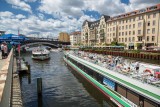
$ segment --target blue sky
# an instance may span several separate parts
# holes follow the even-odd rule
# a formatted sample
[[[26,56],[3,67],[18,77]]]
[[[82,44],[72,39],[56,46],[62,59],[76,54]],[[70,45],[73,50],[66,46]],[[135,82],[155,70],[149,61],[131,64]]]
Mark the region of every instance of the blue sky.
[[[144,8],[150,6],[160,3],[160,1],[158,0],[98,0],[100,1],[94,0],[0,0],[0,30],[5,30],[7,34],[8,33],[12,33],[17,34],[18,29],[21,31],[19,32],[28,36],[44,36],[57,37],[58,33],[61,32],[66,32],[70,33],[71,32],[80,30],[83,22],[85,20],[94,21],[99,19],[102,14],[113,16],[114,16],[131,11],[138,9]]]

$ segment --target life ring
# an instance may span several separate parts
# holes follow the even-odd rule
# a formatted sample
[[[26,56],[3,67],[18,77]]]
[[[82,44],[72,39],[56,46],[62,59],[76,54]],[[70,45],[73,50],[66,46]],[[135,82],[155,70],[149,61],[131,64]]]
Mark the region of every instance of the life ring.
[[[142,72],[147,72],[151,73],[151,70],[147,69]]]

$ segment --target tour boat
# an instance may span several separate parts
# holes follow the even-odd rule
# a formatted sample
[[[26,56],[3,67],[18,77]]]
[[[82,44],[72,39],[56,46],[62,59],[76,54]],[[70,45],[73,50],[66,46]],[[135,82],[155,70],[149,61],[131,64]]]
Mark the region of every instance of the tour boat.
[[[39,60],[45,60],[50,58],[50,53],[47,49],[43,48],[41,47],[42,46],[38,47],[32,51],[32,59]]]
[[[135,67],[138,63],[132,63],[131,62],[130,67],[131,71],[129,72],[125,72],[120,67],[120,70],[114,65],[105,63],[110,66],[104,66],[101,62],[105,59],[104,56],[96,54],[92,55],[92,53],[78,52],[71,52],[73,51],[68,52],[66,51],[63,58],[67,65],[74,69],[73,73],[75,71],[79,74],[107,97],[114,102],[117,106],[122,107],[136,107],[140,106],[145,107],[159,107],[160,105],[160,93],[159,95],[160,89],[160,75],[159,77],[160,71],[160,67],[149,64],[138,62],[139,64],[139,68],[138,72],[133,70],[133,72],[131,66]],[[129,64],[124,62],[125,61],[121,59],[121,64],[122,62],[125,67],[129,67]],[[107,59],[112,59],[113,61],[113,56],[111,56]],[[94,60],[99,60],[97,61]],[[150,75],[152,74],[153,76]]]

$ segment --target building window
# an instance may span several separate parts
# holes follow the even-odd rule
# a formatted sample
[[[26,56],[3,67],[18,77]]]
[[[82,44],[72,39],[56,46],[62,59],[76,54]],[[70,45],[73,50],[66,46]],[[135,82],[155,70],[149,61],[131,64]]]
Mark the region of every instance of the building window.
[[[126,20],[126,24],[128,22],[127,18]]]
[[[119,26],[119,30],[121,30],[121,26]]]
[[[127,38],[125,38],[125,42],[127,42]]]
[[[155,41],[155,36],[152,36],[152,41]]]
[[[133,24],[133,28],[135,28],[135,24]]]
[[[113,33],[113,36],[115,36],[115,33]]]
[[[133,43],[135,40],[135,38],[133,36],[132,39]]]
[[[125,34],[127,35],[127,30]]]
[[[138,41],[142,41],[142,37],[138,37]]]
[[[150,19],[150,15],[148,15],[148,19]]]
[[[122,36],[124,36],[124,32],[122,32]]]
[[[124,42],[124,39],[122,37],[122,42]]]
[[[147,41],[149,41],[149,36],[147,36]]]
[[[124,26],[122,26],[122,30],[124,30]]]
[[[129,31],[129,35],[131,35],[131,31]]]
[[[119,38],[119,42],[121,42],[121,38]]]
[[[156,13],[153,13],[153,18],[156,18]]]
[[[141,22],[139,22],[138,25],[138,27],[141,27]]]
[[[131,29],[131,25],[129,25],[129,29]]]
[[[112,28],[110,28],[110,31],[112,31]]]
[[[135,31],[133,31],[133,35],[135,35]]]
[[[154,19],[153,21],[153,26],[157,25],[156,24],[156,21]]]
[[[119,36],[121,36],[121,32],[119,32]]]
[[[141,30],[138,30],[138,34],[140,35],[141,34]]]
[[[119,21],[119,24],[121,24],[121,21]]]
[[[115,27],[113,27],[113,31],[115,31]]]
[[[131,42],[131,38],[129,36],[129,42]]]
[[[147,25],[150,26],[150,21],[148,21]]]
[[[147,29],[147,34],[150,34],[150,29]]]
[[[126,29],[128,29],[128,25],[126,25]]]
[[[155,28],[152,28],[152,34],[155,34]]]

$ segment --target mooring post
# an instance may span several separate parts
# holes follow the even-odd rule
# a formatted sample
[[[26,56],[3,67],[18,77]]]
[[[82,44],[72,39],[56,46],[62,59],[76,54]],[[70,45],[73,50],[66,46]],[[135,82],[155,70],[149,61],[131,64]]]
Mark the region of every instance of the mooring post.
[[[38,96],[42,96],[42,78],[37,78],[37,92]]]
[[[30,73],[30,64],[27,65],[28,69],[28,73]]]

